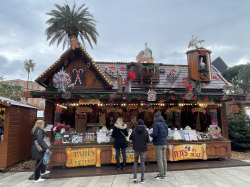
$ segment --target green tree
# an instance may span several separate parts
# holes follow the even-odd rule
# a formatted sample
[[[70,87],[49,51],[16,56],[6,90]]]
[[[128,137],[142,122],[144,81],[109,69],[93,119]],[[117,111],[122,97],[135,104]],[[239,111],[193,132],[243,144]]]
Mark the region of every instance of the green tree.
[[[12,85],[12,90],[11,99],[15,100],[16,101],[21,102],[22,100],[23,91],[23,87],[18,85],[14,85],[13,87]]]
[[[250,147],[250,126],[249,128],[250,119],[248,115],[243,111],[242,110],[240,114],[236,114],[234,118],[230,116],[228,116],[228,125],[229,139],[231,140],[232,144],[232,148],[235,149],[239,150],[242,149],[249,149]]]
[[[229,82],[232,83],[236,80],[240,70],[246,65],[244,64],[242,65],[237,65],[229,68],[222,73],[223,77]]]
[[[34,61],[30,59],[28,61],[27,58],[24,62],[24,68],[28,73],[27,86],[27,90],[28,92],[28,88],[29,76],[30,72],[33,72],[36,64],[32,62]]]
[[[4,77],[2,76],[0,76],[0,81],[1,83],[4,79]]]
[[[0,83],[0,96],[8,98],[13,100],[18,101],[20,102],[22,99],[23,92],[23,88],[20,86],[14,85],[16,86],[12,86],[8,84]]]
[[[49,46],[50,45],[54,44],[57,40],[57,46],[62,42],[60,41],[64,40],[63,45],[63,50],[68,42],[70,37],[75,37],[79,40],[78,38],[80,38],[82,42],[84,47],[85,47],[85,41],[86,39],[93,50],[92,42],[90,41],[93,41],[96,45],[97,43],[97,38],[99,34],[96,29],[96,24],[95,24],[97,21],[93,19],[95,17],[88,11],[88,7],[83,9],[82,9],[85,5],[86,4],[82,4],[79,8],[76,8],[75,2],[71,10],[68,4],[64,4],[64,6],[60,6],[56,3],[55,6],[58,10],[51,10],[51,12],[45,14],[52,16],[46,23],[50,25],[46,30],[47,40],[47,41],[50,40]]]

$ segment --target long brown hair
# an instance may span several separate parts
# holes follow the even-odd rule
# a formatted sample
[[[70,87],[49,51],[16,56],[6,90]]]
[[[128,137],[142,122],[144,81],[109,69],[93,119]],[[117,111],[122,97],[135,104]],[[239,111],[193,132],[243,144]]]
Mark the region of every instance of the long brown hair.
[[[33,134],[37,128],[42,128],[40,126],[45,122],[42,120],[37,120],[32,130]],[[42,130],[44,130],[43,128]]]

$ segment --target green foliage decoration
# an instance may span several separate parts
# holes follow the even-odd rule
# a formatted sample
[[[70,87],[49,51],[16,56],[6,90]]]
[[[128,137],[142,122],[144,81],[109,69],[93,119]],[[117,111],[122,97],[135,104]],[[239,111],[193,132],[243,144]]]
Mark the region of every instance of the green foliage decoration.
[[[159,66],[158,64],[154,65],[155,64],[150,64],[152,65],[146,66],[140,65],[140,66],[143,71],[147,71],[147,67],[148,68],[150,72],[154,72],[155,69],[155,72],[158,70]]]

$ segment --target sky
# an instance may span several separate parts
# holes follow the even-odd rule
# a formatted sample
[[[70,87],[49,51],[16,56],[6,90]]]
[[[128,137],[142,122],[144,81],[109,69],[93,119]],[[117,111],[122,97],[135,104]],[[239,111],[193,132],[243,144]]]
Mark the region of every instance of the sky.
[[[249,35],[250,31],[250,0],[244,0],[239,1],[227,0],[158,0],[154,1],[150,0],[126,0],[121,1],[113,0],[75,0],[77,7],[84,3],[85,7],[89,7],[89,12],[94,15],[94,19],[98,21],[97,25],[97,29],[100,35],[97,44],[92,48],[87,44],[86,49],[91,56],[96,61],[120,61],[127,62],[136,61],[136,56],[140,51],[145,49],[145,42],[152,51],[155,62],[169,64],[187,64],[185,51],[189,50],[188,44],[193,34],[200,39],[205,41],[202,46],[212,51],[211,58],[213,60],[220,56],[230,67],[236,65],[250,62],[250,39]],[[5,80],[16,79],[20,79],[27,80],[27,72],[23,69],[24,59],[32,59],[36,64],[35,71],[30,74],[30,79],[34,80],[59,58],[63,52],[67,50],[62,48],[62,44],[58,46],[55,44],[49,47],[49,41],[46,40],[45,30],[49,25],[45,23],[51,17],[45,14],[56,8],[55,4],[64,5],[66,0],[7,0],[9,1],[0,0],[0,76],[4,76]],[[72,7],[74,0],[68,0],[66,2]]]

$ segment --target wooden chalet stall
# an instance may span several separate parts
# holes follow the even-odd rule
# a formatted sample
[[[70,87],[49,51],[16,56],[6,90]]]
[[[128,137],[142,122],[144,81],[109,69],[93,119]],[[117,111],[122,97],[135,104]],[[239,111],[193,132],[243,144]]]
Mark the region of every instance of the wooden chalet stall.
[[[240,99],[244,96],[229,95],[225,98],[223,86],[229,86],[228,82],[224,79],[218,70],[211,65],[210,51],[202,48],[187,51],[187,59],[188,65],[177,65],[153,63],[152,51],[147,46],[137,57],[137,62],[95,62],[80,44],[79,48],[69,49],[36,80],[37,83],[46,87],[46,91],[35,91],[31,92],[32,97],[46,99],[45,116],[45,123],[53,125],[54,132],[52,136],[54,144],[52,148],[52,155],[49,166],[60,166],[65,165],[69,167],[92,165],[100,166],[101,164],[114,163],[114,153],[112,140],[110,134],[117,117],[121,116],[131,131],[135,126],[138,119],[143,119],[147,128],[151,130],[153,123],[153,113],[160,110],[169,127],[169,133],[166,159],[173,161],[191,159],[203,159],[226,158],[231,157],[231,143],[228,139],[228,132],[225,103],[233,98]],[[154,147],[151,141],[148,145],[146,160],[151,161],[156,161]],[[127,156],[133,158],[132,141],[128,148]],[[92,156],[89,160],[90,150],[94,151]],[[183,155],[182,151],[187,151],[188,155]],[[76,162],[71,163],[74,157]],[[59,131],[63,132],[61,136]],[[89,163],[92,158],[93,162]]]
[[[17,163],[31,157],[31,151],[32,137],[30,136],[31,130],[36,122],[37,116],[37,109],[28,105],[5,98],[0,97],[0,131],[1,135],[0,148],[0,170],[4,170],[7,167]]]

